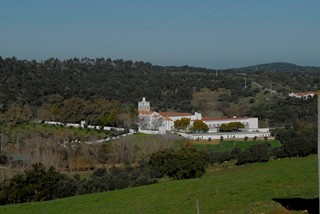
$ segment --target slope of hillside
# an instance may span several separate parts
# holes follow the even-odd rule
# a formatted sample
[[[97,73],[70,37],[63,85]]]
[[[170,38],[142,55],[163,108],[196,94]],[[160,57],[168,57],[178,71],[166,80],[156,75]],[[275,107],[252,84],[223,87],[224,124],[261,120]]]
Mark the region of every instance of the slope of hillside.
[[[217,171],[214,167],[210,169],[204,178],[178,181],[166,181],[153,185],[110,192],[73,197],[45,202],[11,205],[0,207],[0,213],[70,213],[184,213],[195,213],[196,209],[195,202],[198,197],[201,214],[202,213],[271,213],[274,211],[283,212],[285,209],[271,199],[276,198],[293,198],[297,197],[306,198],[313,198],[317,197],[318,184],[317,179],[317,156],[313,155],[308,157],[277,160],[265,163],[260,163],[226,169]]]
[[[240,68],[237,69],[241,70],[248,71],[255,71],[259,70],[272,71],[284,72],[303,71],[307,72],[310,71],[320,71],[320,68],[315,66],[303,66],[290,63],[282,62],[275,62],[271,63],[261,64]]]
[[[235,69],[220,70],[216,73],[214,69],[209,69],[185,66],[177,67],[156,66],[146,62],[136,62],[101,58],[93,59],[84,58],[80,59],[74,58],[61,61],[51,58],[42,62],[19,60],[14,57],[2,59],[0,55],[0,112],[5,111],[12,105],[26,105],[34,107],[38,107],[55,99],[59,98],[63,100],[72,97],[79,97],[89,100],[100,98],[111,100],[117,100],[135,106],[138,100],[144,97],[151,101],[154,110],[168,110],[191,111],[198,110],[191,103],[194,92],[198,92],[204,88],[214,92],[220,89],[229,90],[234,102],[240,97],[247,97],[258,93],[251,86],[251,82],[255,82],[265,88],[271,87],[278,92],[285,92],[299,90],[317,90],[319,85],[318,67],[306,67],[285,63],[273,63]],[[244,74],[246,74],[248,88],[244,88]]]

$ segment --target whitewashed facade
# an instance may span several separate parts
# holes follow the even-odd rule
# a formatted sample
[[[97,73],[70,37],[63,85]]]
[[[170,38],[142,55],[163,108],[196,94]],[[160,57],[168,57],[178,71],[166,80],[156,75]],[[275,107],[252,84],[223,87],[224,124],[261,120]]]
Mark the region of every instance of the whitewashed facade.
[[[268,128],[263,129],[259,129],[258,124],[258,118],[248,117],[239,118],[235,117],[231,118],[203,118],[201,113],[196,112],[193,114],[189,113],[173,112],[158,112],[150,111],[150,103],[143,97],[142,101],[138,102],[139,120],[139,126],[140,130],[151,130],[158,131],[163,134],[174,130],[174,121],[178,120],[182,118],[186,118],[190,119],[190,127],[195,120],[201,120],[208,125],[209,129],[208,133],[215,133],[219,132],[219,128],[221,124],[226,124],[232,122],[238,122],[242,123],[245,127],[240,131],[245,132],[262,132],[266,134],[263,135],[267,135],[266,133],[270,133]]]
[[[314,97],[316,94],[316,92],[295,92],[297,93],[292,92],[288,94],[289,97],[293,97],[298,98],[308,99],[310,97]]]
[[[219,128],[222,124],[226,124],[232,122],[239,122],[244,125],[244,129],[243,127],[242,131],[250,132],[259,131],[258,124],[258,118],[253,118],[249,117],[239,118],[234,117],[232,118],[203,118],[203,122],[204,122],[208,125],[209,129],[208,133],[209,132],[219,132]]]

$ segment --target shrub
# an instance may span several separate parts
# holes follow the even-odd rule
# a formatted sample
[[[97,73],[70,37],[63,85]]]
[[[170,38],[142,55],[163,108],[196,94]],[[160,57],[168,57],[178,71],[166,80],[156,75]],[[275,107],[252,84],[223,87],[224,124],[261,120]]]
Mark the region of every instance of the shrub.
[[[150,157],[148,164],[151,168],[153,170],[157,172],[158,172],[159,178],[164,176],[167,175],[169,176],[174,173],[176,166],[177,158],[175,153],[173,149],[166,149],[152,154]]]
[[[230,153],[225,151],[226,152],[221,152],[209,151],[208,154],[208,163],[213,164],[219,163],[223,163],[223,162],[231,160],[233,158],[231,154]]]
[[[269,160],[270,158],[270,154],[269,150],[270,144],[266,142],[266,143],[254,145],[252,146],[248,149],[240,153],[237,158],[238,161],[237,161],[236,165],[241,165],[247,163],[261,162],[265,162]]]
[[[24,174],[19,174],[8,180],[4,181],[1,185],[1,194],[0,204],[17,203],[36,201],[41,201],[54,199],[62,197],[70,196],[75,194],[75,189],[70,178],[67,177],[58,172],[52,167],[46,169],[44,165],[40,163],[36,163],[38,164],[33,164],[31,169],[25,171]]]
[[[238,157],[238,156],[241,152],[241,149],[238,147],[234,148],[234,149],[230,151],[230,156],[233,158],[231,159]]]
[[[6,165],[8,163],[8,159],[7,156],[2,154],[1,156],[0,154],[0,165]]]
[[[299,131],[292,129],[285,129],[283,130],[278,130],[275,134],[275,138],[281,142],[282,146],[282,147],[274,151],[274,156],[277,158],[287,157],[302,156],[306,156],[310,154],[314,154],[317,153],[317,138],[316,129],[306,129]]]
[[[149,170],[144,164],[137,168],[128,167],[124,169],[113,167],[109,170],[102,168],[96,169],[88,180],[81,180],[79,175],[77,173],[72,179],[58,172],[52,167],[46,169],[43,164],[34,164],[31,169],[27,170],[23,173],[19,174],[8,180],[3,181],[0,186],[0,204],[31,202],[32,201],[41,201],[48,200],[75,195],[107,191],[126,188],[132,186],[137,186],[150,184],[158,182],[152,175]]]
[[[158,171],[161,176],[167,175],[172,178],[179,179],[186,179],[200,177],[205,173],[205,169],[207,165],[207,161],[208,157],[206,152],[198,151],[191,146],[184,146],[179,151],[175,152],[171,149],[169,150],[165,150],[152,154],[148,163],[152,170]]]

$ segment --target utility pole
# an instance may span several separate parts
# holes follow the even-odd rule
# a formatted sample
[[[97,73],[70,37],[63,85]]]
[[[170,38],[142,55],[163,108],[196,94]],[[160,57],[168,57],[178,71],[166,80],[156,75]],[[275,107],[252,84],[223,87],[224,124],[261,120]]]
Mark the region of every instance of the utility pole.
[[[217,68],[216,70],[216,78],[218,74],[217,72]]]
[[[201,214],[200,213],[199,201],[197,197],[196,200],[196,206],[197,214]]]
[[[244,74],[245,78],[245,88],[247,88],[246,78],[246,74]]]
[[[247,77],[246,79],[247,74],[245,73],[237,73],[237,75],[243,75],[244,77],[244,88],[247,88]]]

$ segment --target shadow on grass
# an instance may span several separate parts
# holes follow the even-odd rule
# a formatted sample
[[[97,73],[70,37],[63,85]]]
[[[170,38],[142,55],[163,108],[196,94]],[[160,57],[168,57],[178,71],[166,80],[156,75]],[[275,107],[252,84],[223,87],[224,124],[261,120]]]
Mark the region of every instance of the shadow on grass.
[[[284,207],[289,210],[296,210],[294,211],[303,210],[307,210],[309,214],[318,214],[319,212],[319,198],[312,199],[294,198],[273,198],[272,200],[279,203]]]

